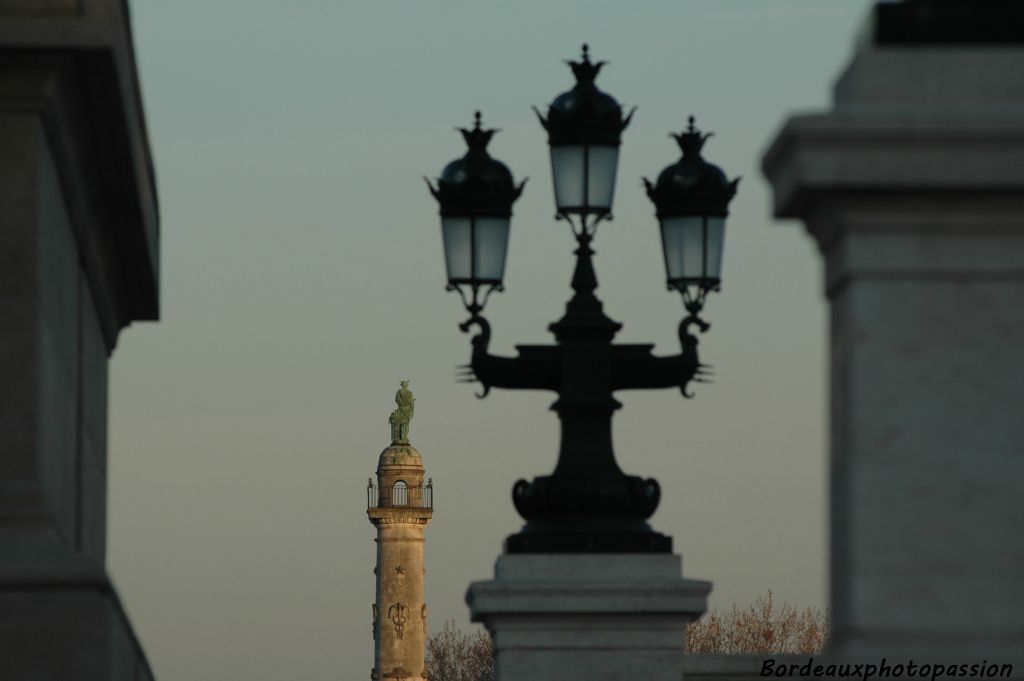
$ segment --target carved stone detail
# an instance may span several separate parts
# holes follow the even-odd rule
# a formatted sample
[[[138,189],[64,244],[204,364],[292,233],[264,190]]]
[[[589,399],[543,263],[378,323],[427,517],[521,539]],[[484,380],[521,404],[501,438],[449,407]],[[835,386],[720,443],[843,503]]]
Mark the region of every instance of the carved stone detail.
[[[389,620],[394,624],[396,636],[399,640],[403,638],[404,630],[404,625],[408,618],[408,607],[405,603],[398,602],[389,607],[388,614]]]

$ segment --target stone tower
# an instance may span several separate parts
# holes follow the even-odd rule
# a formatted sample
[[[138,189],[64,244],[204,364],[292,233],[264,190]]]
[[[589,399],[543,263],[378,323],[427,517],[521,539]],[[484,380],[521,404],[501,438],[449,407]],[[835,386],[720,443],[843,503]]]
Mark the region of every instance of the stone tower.
[[[407,381],[403,381],[395,399],[398,406],[390,418],[392,443],[379,455],[376,486],[371,478],[368,485],[368,515],[371,523],[377,528],[376,585],[375,601],[373,607],[374,666],[370,679],[388,679],[410,681],[425,681],[424,659],[427,619],[427,608],[424,598],[423,530],[432,518],[432,483],[424,480],[424,469],[420,453],[410,445],[408,435],[414,400]]]

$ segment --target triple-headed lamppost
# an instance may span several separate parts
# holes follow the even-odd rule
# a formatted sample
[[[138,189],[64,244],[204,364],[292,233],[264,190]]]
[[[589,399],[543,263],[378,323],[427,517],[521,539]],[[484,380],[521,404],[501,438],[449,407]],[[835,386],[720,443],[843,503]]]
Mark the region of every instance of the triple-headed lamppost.
[[[485,396],[491,388],[552,390],[559,395],[553,407],[561,421],[561,446],[553,474],[515,483],[513,503],[527,524],[505,541],[507,553],[671,553],[671,538],[654,531],[647,522],[661,498],[658,481],[624,474],[615,461],[611,436],[611,416],[622,405],[612,397],[615,390],[678,387],[686,397],[689,382],[700,379],[706,367],[698,361],[696,337],[689,331],[692,324],[704,332],[710,326],[698,317],[708,292],[719,289],[725,217],[737,185],[700,155],[707,136],[695,128],[692,116],[687,131],[674,136],[682,150],[682,159],[664,169],[654,184],[644,180],[660,224],[668,288],[680,291],[688,314],[678,327],[682,353],[669,357],[654,357],[651,344],[612,344],[621,325],[605,315],[595,292],[597,285],[590,246],[600,221],[610,219],[621,134],[631,119],[614,98],[596,88],[595,80],[604,62],[592,63],[585,44],[581,62],[569,62],[577,84],[552,102],[546,118],[537,110],[538,119],[548,132],[557,216],[570,224],[579,247],[571,285],[574,292],[563,317],[549,326],[558,345],[518,345],[518,357],[502,357],[489,354],[490,326],[481,313],[491,292],[502,290],[512,204],[520,196],[525,181],[516,187],[510,169],[485,151],[494,130],[482,129],[479,111],[472,130],[460,129],[469,149],[463,157],[448,164],[430,190],[439,203],[449,290],[458,290],[471,317],[459,326],[465,332],[476,325],[466,379],[481,381]]]

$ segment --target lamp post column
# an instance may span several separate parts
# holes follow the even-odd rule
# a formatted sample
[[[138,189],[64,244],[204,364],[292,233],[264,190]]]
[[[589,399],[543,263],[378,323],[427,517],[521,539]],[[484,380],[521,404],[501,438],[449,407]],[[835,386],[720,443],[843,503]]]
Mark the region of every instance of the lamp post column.
[[[1021,483],[1024,478],[1024,360],[1024,91],[1018,86],[1024,63],[1020,7],[912,1],[875,7],[871,32],[836,85],[833,111],[789,119],[766,153],[763,168],[774,188],[776,216],[803,219],[825,258],[825,287],[831,308],[831,573],[832,651],[846,662],[861,657],[877,665],[881,659],[951,664],[1024,664],[1024,552]]]

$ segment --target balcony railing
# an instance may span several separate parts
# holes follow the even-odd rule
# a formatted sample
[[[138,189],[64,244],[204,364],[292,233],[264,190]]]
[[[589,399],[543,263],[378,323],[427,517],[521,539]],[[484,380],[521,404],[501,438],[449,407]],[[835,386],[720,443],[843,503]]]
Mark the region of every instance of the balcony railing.
[[[367,502],[368,508],[410,508],[433,509],[433,492],[432,481],[420,486],[408,486],[403,483],[380,486],[373,484],[372,478],[367,487]]]

